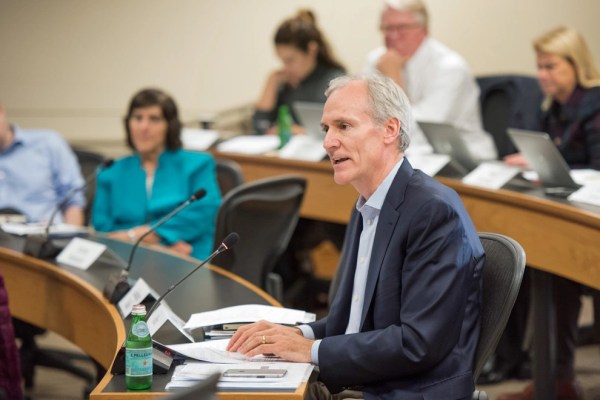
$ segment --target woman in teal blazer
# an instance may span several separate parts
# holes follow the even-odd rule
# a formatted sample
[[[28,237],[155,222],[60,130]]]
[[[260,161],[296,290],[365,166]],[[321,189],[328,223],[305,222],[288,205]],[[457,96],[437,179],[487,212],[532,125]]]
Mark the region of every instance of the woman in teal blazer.
[[[180,136],[181,128],[176,105],[171,97],[159,90],[145,89],[136,94],[130,103],[129,110],[124,122],[127,134],[127,143],[134,153],[117,161],[99,174],[91,221],[97,231],[108,232],[108,236],[117,239],[134,241],[146,232],[150,226],[185,201],[200,188],[206,189],[206,196],[191,204],[144,239],[144,243],[161,244],[181,253],[201,259],[209,255],[214,241],[215,221],[221,197],[216,178],[214,159],[208,154],[183,150]]]

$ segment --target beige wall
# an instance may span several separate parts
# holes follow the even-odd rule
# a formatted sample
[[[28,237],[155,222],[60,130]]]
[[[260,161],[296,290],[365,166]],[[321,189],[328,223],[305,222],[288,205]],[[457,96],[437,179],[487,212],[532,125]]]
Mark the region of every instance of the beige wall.
[[[273,31],[282,19],[293,14],[300,7],[310,7],[316,12],[322,27],[350,72],[362,70],[366,53],[381,42],[377,27],[381,4],[379,0],[128,0],[54,0],[50,1],[22,0],[18,1],[0,0],[0,99],[5,103],[12,120],[24,126],[49,127],[59,130],[70,140],[99,140],[120,138],[123,134],[120,120],[132,92],[149,85],[164,88],[176,97],[184,119],[192,119],[227,108],[251,102],[257,97],[267,73],[278,65],[271,44]],[[432,21],[431,34],[462,53],[477,74],[512,72],[530,74],[535,72],[530,42],[533,37],[558,24],[568,24],[579,30],[588,38],[596,60],[600,61],[600,27],[596,22],[600,9],[600,0],[428,0]]]

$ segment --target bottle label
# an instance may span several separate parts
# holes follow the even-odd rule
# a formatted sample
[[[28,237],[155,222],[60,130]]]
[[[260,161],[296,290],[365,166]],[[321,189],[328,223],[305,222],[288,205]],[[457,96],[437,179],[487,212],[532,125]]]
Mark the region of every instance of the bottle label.
[[[128,376],[147,376],[152,375],[152,347],[142,349],[126,349],[126,369],[125,374]]]
[[[147,323],[144,321],[138,321],[132,328],[132,334],[139,337],[145,337],[149,335],[149,329]]]

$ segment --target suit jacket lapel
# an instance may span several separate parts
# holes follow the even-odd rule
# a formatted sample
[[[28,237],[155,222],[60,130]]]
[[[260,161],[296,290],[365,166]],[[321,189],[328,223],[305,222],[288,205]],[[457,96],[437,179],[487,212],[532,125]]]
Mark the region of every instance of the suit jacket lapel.
[[[350,222],[347,228],[351,233],[347,238],[348,242],[343,245],[348,250],[343,252],[344,256],[337,268],[340,268],[339,275],[340,282],[329,313],[328,322],[332,324],[326,328],[328,335],[335,335],[344,333],[348,324],[356,265],[360,235],[362,230],[362,218],[356,209],[354,208]]]
[[[361,330],[363,326],[374,295],[377,281],[383,262],[384,257],[389,246],[394,231],[398,223],[401,213],[399,209],[403,201],[406,188],[413,171],[412,167],[405,157],[391,185],[382,207],[379,217],[374,239],[373,246],[365,290],[364,302],[361,317]]]

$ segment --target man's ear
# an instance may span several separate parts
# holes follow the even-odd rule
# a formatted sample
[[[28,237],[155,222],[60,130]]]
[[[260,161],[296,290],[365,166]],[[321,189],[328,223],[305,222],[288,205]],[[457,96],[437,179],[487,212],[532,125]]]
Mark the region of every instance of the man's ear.
[[[385,127],[384,140],[385,143],[390,143],[398,140],[400,129],[400,121],[396,118],[390,118],[385,122],[384,129]]]

